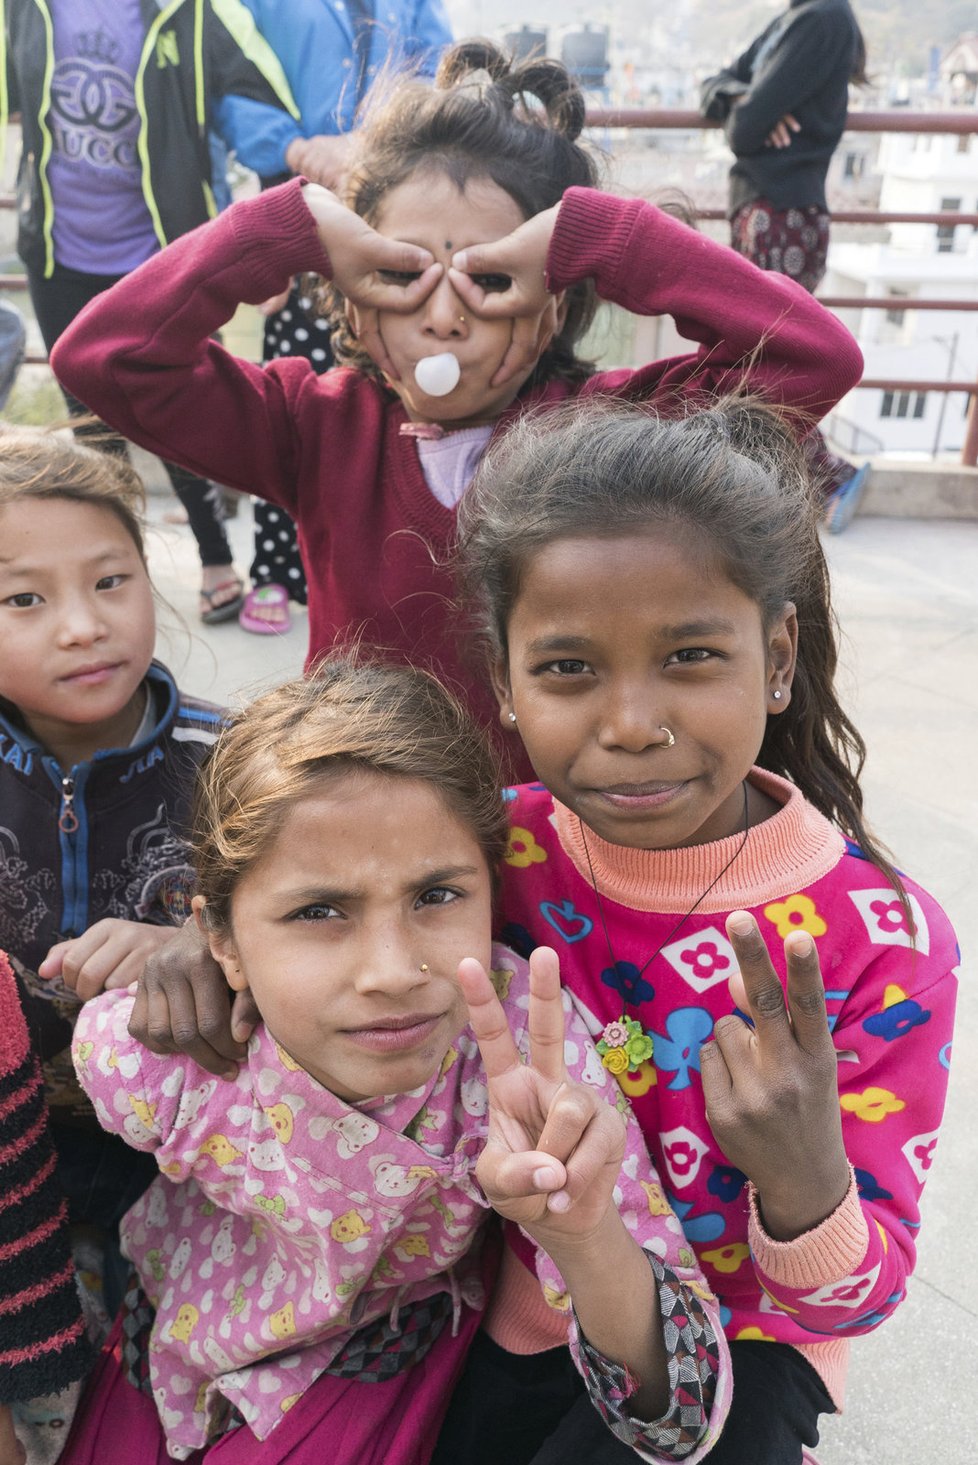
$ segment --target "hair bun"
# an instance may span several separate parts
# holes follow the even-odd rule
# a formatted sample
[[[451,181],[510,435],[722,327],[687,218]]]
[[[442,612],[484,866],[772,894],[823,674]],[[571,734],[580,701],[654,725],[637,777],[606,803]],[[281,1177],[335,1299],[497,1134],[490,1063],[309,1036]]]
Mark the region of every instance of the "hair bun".
[[[532,115],[535,102],[542,106],[552,129],[574,142],[584,128],[586,112],[583,93],[563,64],[553,59],[533,57],[516,63],[491,41],[479,39],[459,42],[444,53],[434,83],[440,89],[479,88],[481,97],[492,95],[511,109],[517,100],[522,102],[524,111]]]
[[[544,108],[549,122],[554,129],[572,142],[578,138],[585,124],[586,110],[584,96],[579,86],[562,63],[552,58],[530,58],[512,67],[501,85],[515,97],[521,98],[525,105],[528,98],[535,98]]]
[[[444,53],[439,64],[435,79],[435,88],[447,90],[471,82],[475,73],[487,73],[484,79],[496,84],[508,76],[510,66],[508,58],[493,42],[483,39],[474,39],[458,43],[448,48]]]

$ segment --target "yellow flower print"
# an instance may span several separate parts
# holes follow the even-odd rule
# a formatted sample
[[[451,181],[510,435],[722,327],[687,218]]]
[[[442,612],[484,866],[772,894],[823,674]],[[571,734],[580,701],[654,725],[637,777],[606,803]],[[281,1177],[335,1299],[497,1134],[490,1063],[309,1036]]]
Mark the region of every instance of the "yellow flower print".
[[[817,912],[814,901],[806,895],[798,893],[787,897],[784,901],[771,904],[764,908],[764,914],[776,927],[779,937],[784,939],[793,931],[799,930],[804,931],[815,937],[823,936],[827,929],[826,923]]]
[[[634,1073],[623,1072],[616,1075],[617,1081],[623,1093],[629,1098],[641,1097],[657,1084],[657,1077],[654,1065],[651,1061],[645,1061],[639,1065],[638,1069]]]
[[[860,1094],[845,1094],[840,1097],[840,1104],[844,1111],[853,1113],[860,1119],[869,1123],[881,1123],[888,1115],[900,1112],[906,1107],[905,1102],[897,1098],[891,1091],[871,1085]]]
[[[510,831],[508,851],[504,857],[506,863],[517,868],[526,868],[533,864],[545,862],[548,857],[546,851],[539,845],[530,831],[518,826],[513,826]]]
[[[708,1251],[701,1252],[701,1259],[718,1272],[726,1274],[732,1274],[738,1271],[742,1264],[749,1256],[749,1247],[742,1243],[732,1243],[725,1246]]]
[[[620,1076],[627,1072],[629,1065],[629,1058],[627,1052],[621,1048],[614,1048],[607,1051],[602,1057],[602,1063],[610,1073],[616,1076]]]
[[[735,1336],[734,1341],[750,1340],[759,1341],[769,1341],[774,1342],[777,1340],[771,1335],[764,1334],[762,1330],[756,1326],[749,1326],[740,1330]]]

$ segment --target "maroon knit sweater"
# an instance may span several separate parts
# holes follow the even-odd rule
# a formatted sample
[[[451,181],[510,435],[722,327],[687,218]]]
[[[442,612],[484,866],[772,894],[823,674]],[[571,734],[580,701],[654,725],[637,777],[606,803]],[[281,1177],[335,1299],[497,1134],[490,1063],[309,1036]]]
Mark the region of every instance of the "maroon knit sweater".
[[[55,1177],[55,1153],[49,1134],[40,1068],[30,1046],[15,979],[8,958],[0,952],[0,1404],[57,1391],[84,1375],[90,1361],[67,1239],[65,1205]]]
[[[84,309],[61,337],[52,355],[54,370],[70,391],[128,438],[192,470],[285,507],[296,520],[309,583],[310,641],[307,666],[337,642],[361,632],[365,641],[432,668],[462,692],[482,722],[496,727],[497,712],[481,666],[461,642],[450,561],[457,514],[439,503],[426,485],[414,439],[399,432],[407,416],[394,393],[361,372],[343,368],[317,376],[306,360],[279,359],[262,367],[234,358],[211,338],[243,302],[260,303],[300,271],[332,272],[297,180],[232,207],[217,219],[170,245]],[[755,391],[803,410],[816,421],[858,382],[861,353],[847,330],[800,287],[777,273],[768,273],[648,204],[575,187],[564,196],[551,244],[547,283],[554,293],[591,277],[601,297],[642,315],[668,314],[698,350],[639,368],[598,373],[577,388],[559,380],[525,391],[497,423],[497,434],[522,410],[600,394],[651,402],[673,411],[748,381]]]

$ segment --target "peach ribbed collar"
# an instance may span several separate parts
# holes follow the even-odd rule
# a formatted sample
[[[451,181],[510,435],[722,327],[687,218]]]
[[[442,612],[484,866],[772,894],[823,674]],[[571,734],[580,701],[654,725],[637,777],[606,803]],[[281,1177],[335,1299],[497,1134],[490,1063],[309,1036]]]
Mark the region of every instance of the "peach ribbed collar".
[[[800,891],[835,867],[845,848],[842,835],[789,781],[756,767],[748,774],[751,783],[782,805],[776,814],[750,829],[746,843],[722,878],[697,908],[703,914],[754,906]],[[579,873],[590,885],[589,852],[599,894],[638,911],[671,913],[687,911],[691,900],[707,887],[739,847],[743,837],[740,833],[706,845],[664,850],[637,849],[606,843],[588,828],[585,845],[580,818],[554,800],[554,822],[561,845]]]

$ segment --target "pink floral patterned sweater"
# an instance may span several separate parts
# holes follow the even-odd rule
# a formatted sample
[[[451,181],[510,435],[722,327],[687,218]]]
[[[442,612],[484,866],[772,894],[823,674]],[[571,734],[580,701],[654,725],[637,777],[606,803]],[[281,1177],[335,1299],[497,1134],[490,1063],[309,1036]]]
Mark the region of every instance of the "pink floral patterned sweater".
[[[231,1403],[261,1440],[363,1326],[436,1293],[451,1292],[458,1304],[485,1305],[473,1245],[488,1206],[473,1173],[486,1136],[487,1090],[477,1043],[466,1027],[430,1084],[411,1093],[350,1106],[317,1084],[259,1024],[235,1083],[217,1080],[186,1058],[157,1058],[128,1035],[133,998],[116,990],[86,1003],[76,1026],[73,1050],[78,1074],[103,1126],[156,1156],[162,1173],[123,1221],[123,1245],[156,1312],[150,1347],[151,1382],[171,1456],[181,1459],[223,1430]],[[716,1302],[707,1290],[678,1220],[664,1200],[638,1127],[594,1049],[582,1020],[567,997],[565,1056],[571,1075],[606,1092],[627,1117],[627,1147],[616,1198],[627,1227],[646,1251],[657,1279],[670,1359],[671,1402],[662,1419],[647,1425],[628,1416],[625,1402],[636,1385],[624,1370],[594,1352],[577,1333],[563,1281],[547,1254],[536,1251],[536,1273],[547,1304],[565,1318],[565,1334],[594,1400],[610,1427],[646,1460],[698,1460],[718,1434],[730,1403],[730,1369]],[[494,980],[520,1051],[527,1053],[528,974],[524,961],[498,946],[493,952]]]
[[[913,947],[904,909],[881,873],[785,780],[755,768],[749,778],[783,806],[774,816],[751,830],[746,846],[689,919],[676,923],[738,848],[740,836],[692,848],[649,852],[609,845],[588,830],[585,849],[579,820],[538,785],[510,790],[512,830],[500,901],[504,939],[524,952],[546,942],[560,954],[562,976],[595,1037],[625,1009],[653,1038],[652,1058],[619,1077],[685,1232],[721,1305],[728,1339],[764,1339],[796,1345],[820,1373],[838,1407],[842,1404],[850,1338],[877,1327],[903,1299],[914,1265],[921,1193],[932,1164],[946,1093],[959,955],[954,933],[938,904],[914,882],[905,881],[916,937]],[[854,1174],[849,1192],[834,1214],[813,1231],[785,1244],[766,1236],[747,1178],[727,1162],[706,1119],[698,1052],[717,1018],[733,1009],[728,984],[736,962],[724,928],[725,915],[736,908],[752,911],[783,981],[783,938],[801,928],[816,938],[837,1058],[844,1141]],[[514,1286],[497,1289],[495,1334],[504,1344],[528,1309]],[[611,961],[590,876],[589,853],[616,959]],[[503,1281],[521,1275],[508,1266]]]

